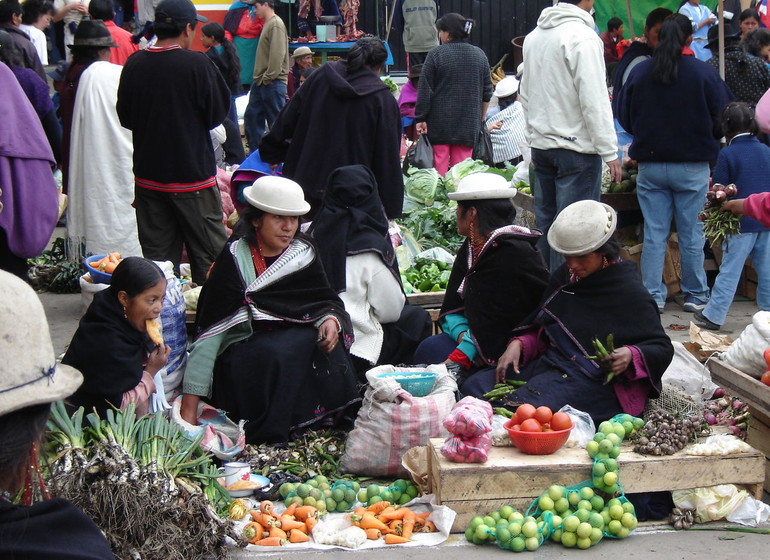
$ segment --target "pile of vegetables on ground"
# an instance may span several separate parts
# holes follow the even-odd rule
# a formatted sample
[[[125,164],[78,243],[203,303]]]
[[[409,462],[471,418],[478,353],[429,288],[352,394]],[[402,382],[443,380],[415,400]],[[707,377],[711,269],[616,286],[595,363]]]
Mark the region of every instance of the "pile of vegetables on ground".
[[[48,291],[54,293],[78,293],[80,289],[79,280],[83,273],[82,263],[68,259],[66,252],[66,243],[64,238],[59,237],[54,240],[50,249],[44,251],[38,256],[27,261],[29,268],[28,274],[30,283],[36,291]]]
[[[70,418],[61,402],[52,405],[46,441],[47,484],[53,495],[69,499],[89,516],[105,534],[113,552],[118,559],[169,560],[185,560],[207,556],[221,558],[227,555],[225,539],[233,524],[224,519],[231,497],[217,481],[218,473],[210,455],[202,453],[199,440],[191,440],[173,423],[159,413],[137,419],[132,404],[124,412],[108,410],[104,419],[94,413],[86,414],[81,406]]]

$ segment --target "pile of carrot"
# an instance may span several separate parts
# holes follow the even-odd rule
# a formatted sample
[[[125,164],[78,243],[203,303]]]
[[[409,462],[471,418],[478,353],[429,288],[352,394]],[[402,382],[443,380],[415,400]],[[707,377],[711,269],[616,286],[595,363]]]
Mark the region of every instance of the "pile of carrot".
[[[319,514],[318,510],[312,506],[300,506],[293,504],[280,514],[275,514],[274,505],[271,501],[267,500],[260,503],[259,509],[250,511],[251,521],[244,526],[243,537],[251,544],[263,546],[282,546],[288,542],[293,543],[308,542],[309,534],[317,522]]]
[[[357,507],[349,517],[353,525],[364,529],[369,539],[374,541],[383,537],[386,544],[402,544],[410,541],[413,534],[419,532],[436,532],[435,524],[427,519],[431,512],[417,513],[407,507],[394,505],[386,501],[381,501],[366,507]]]
[[[95,269],[108,274],[112,274],[115,269],[122,259],[120,253],[114,252],[105,256],[101,259],[95,262],[89,263],[91,267]]]
[[[252,520],[244,526],[243,537],[251,544],[262,546],[281,546],[287,543],[297,543],[308,542],[310,534],[318,521],[319,511],[314,507],[294,503],[281,513],[276,515],[273,502],[267,500],[260,503],[259,509],[248,512]],[[349,516],[351,523],[365,531],[369,540],[377,540],[383,537],[385,544],[402,544],[410,541],[413,534],[419,532],[437,532],[435,524],[428,519],[430,512],[417,513],[407,507],[395,505],[385,501],[381,501],[369,506],[356,508]]]

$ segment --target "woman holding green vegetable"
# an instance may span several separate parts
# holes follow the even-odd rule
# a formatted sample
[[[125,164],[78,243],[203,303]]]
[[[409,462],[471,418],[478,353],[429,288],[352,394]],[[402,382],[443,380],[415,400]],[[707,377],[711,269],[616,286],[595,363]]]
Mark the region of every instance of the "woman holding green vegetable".
[[[619,245],[612,237],[617,224],[617,215],[611,207],[596,201],[585,200],[571,204],[560,213],[549,230],[548,241],[551,248],[565,256],[567,262],[554,272],[541,304],[528,320],[513,330],[513,337],[495,367],[479,372],[460,387],[464,394],[482,396],[507,378],[527,382],[504,398],[506,402],[525,402],[557,410],[567,404],[588,413],[597,423],[623,412],[637,416],[641,414],[648,398],[657,396],[661,388],[661,378],[673,356],[673,347],[661,324],[656,304],[643,285],[635,264],[619,259]]]
[[[455,260],[449,280],[439,319],[443,334],[433,336],[424,341],[415,353],[415,362],[420,363],[452,362],[462,367],[465,376],[483,366],[493,365],[504,350],[511,330],[534,309],[542,294],[547,282],[548,274],[539,251],[535,248],[540,232],[512,224],[517,214],[511,200],[516,192],[502,176],[490,173],[475,173],[461,180],[456,191],[448,195],[450,199],[457,201],[457,232],[466,237]]]

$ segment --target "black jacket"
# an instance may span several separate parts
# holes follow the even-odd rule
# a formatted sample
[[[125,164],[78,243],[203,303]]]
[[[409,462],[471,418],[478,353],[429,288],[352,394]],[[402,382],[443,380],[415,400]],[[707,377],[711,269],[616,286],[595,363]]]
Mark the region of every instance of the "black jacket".
[[[348,74],[345,61],[326,63],[313,73],[282,110],[269,132],[261,141],[259,149],[261,158],[268,163],[284,162],[283,175],[300,183],[312,207],[317,208],[323,198],[327,179],[332,171],[342,166],[360,164],[370,168],[377,181],[380,198],[389,219],[401,217],[403,200],[403,180],[400,165],[401,118],[397,102],[389,89],[376,74],[366,67]]]
[[[23,61],[22,66],[34,70],[47,84],[47,77],[44,68],[35,48],[27,34],[19,28],[8,24],[0,24],[0,29],[9,33],[10,39],[17,48],[22,53]]]

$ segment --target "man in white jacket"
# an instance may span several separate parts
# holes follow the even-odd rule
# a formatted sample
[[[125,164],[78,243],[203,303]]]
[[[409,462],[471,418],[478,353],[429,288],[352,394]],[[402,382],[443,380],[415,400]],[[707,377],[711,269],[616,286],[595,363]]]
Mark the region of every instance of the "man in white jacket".
[[[620,183],[621,167],[617,154],[617,142],[605,78],[606,74],[602,42],[594,30],[594,22],[590,14],[595,0],[561,0],[557,5],[544,9],[534,30],[526,37],[523,48],[524,66],[520,94],[527,122],[527,135],[532,151],[532,161],[535,167],[535,206],[537,226],[545,235],[556,215],[570,203],[587,199],[600,200],[602,161],[607,162],[613,180]],[[552,272],[564,261],[561,255],[550,251],[544,234],[538,246]]]

